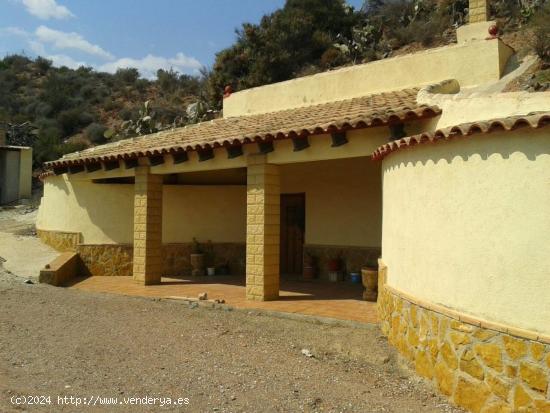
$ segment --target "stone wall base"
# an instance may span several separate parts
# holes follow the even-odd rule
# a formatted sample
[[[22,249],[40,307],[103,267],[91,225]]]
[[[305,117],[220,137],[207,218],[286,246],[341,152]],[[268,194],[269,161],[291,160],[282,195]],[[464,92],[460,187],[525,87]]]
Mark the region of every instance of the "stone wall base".
[[[78,253],[87,271],[87,275],[102,276],[132,276],[133,270],[133,246],[129,244],[81,244],[81,233],[41,230],[37,230],[37,235],[44,243],[61,252],[69,251]],[[212,243],[212,262],[206,264],[217,267],[228,263],[231,275],[245,275],[245,267],[246,247],[244,243]],[[168,276],[189,275],[191,271],[190,258],[192,243],[171,243],[162,245],[163,267],[163,275]]]
[[[383,276],[379,288],[378,310],[382,330],[388,337],[389,341],[421,376],[433,382],[436,387],[454,403],[470,411],[482,413],[499,412],[550,412],[550,341],[536,333],[520,337],[495,329],[486,328],[478,321],[471,319],[467,321],[458,317],[452,317],[425,307],[406,298],[396,290],[383,285]]]
[[[356,271],[360,272],[361,268],[371,262],[375,263],[380,256],[381,252],[380,247],[367,247],[345,246],[317,245],[311,244],[304,244],[304,254],[310,254],[315,258],[318,278],[323,279],[328,279],[328,261],[335,258],[340,257],[344,266],[344,270],[348,273],[352,271]]]
[[[76,247],[81,241],[81,234],[74,232],[63,232],[57,231],[43,230],[37,229],[37,235],[41,240],[42,242],[60,252],[76,252]]]

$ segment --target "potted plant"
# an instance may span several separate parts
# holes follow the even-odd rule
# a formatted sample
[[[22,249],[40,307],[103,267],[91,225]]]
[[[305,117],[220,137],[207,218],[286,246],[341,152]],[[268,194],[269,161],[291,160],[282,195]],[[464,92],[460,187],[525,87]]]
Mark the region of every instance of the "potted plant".
[[[204,255],[202,247],[196,238],[193,238],[191,247],[190,262],[192,271],[191,272],[191,276],[200,276],[204,275]]]
[[[361,272],[363,286],[365,287],[363,294],[363,299],[367,301],[377,301],[378,291],[378,265],[376,259],[368,259],[366,265],[362,267]]]
[[[306,280],[311,280],[315,278],[316,274],[316,272],[315,257],[309,253],[305,253],[304,257],[303,278]]]
[[[215,264],[215,257],[214,248],[212,243],[209,239],[206,244],[205,251],[205,261],[207,266],[206,271],[207,269],[207,275],[210,276],[214,276],[216,272],[214,262]]]

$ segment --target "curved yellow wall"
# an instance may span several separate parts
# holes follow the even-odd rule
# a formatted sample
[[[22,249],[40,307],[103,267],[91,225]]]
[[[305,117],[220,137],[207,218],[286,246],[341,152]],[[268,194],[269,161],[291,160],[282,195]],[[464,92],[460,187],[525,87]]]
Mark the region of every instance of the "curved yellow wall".
[[[521,129],[516,132],[482,135],[429,145],[422,145],[396,152],[383,160],[383,220],[382,257],[388,268],[388,285],[424,301],[445,306],[480,318],[542,333],[550,333],[550,130]]]
[[[133,203],[134,189],[133,185],[114,184],[95,184],[89,181],[70,181],[64,176],[48,177],[44,185],[44,193],[37,220],[37,228],[41,230],[72,232],[82,232],[82,243],[89,244],[133,243]],[[163,221],[163,239],[164,243],[190,242],[194,236],[203,241],[210,239],[216,242],[244,242],[246,226],[246,188],[242,186],[169,186],[164,186]]]

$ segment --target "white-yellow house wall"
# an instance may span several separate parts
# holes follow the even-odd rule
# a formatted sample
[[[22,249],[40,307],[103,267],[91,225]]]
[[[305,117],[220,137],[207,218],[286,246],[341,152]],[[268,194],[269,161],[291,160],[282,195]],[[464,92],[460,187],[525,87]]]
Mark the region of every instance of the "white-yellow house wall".
[[[224,117],[228,117],[268,112],[357,97],[371,94],[431,84],[449,79],[456,79],[463,88],[494,82],[500,79],[509,58],[514,52],[499,39],[483,40],[431,49],[426,51],[344,68],[265,86],[240,91],[223,100]]]
[[[37,220],[37,229],[46,231],[77,232],[82,234],[82,242],[86,244],[131,244],[133,240],[133,220],[134,184],[99,184],[81,180],[70,181],[66,176],[48,177],[44,186],[44,192]],[[165,185],[163,189],[163,239],[164,243],[190,242],[194,236],[203,241],[210,239],[216,242],[244,242],[246,225],[246,190],[244,186],[177,186]]]
[[[550,242],[550,213],[550,136],[548,130],[521,129],[512,133],[495,133],[430,145],[423,145],[395,152],[383,160],[383,220],[382,259],[388,266],[387,281],[389,286],[425,302],[442,305],[478,318],[548,334],[550,330]]]
[[[349,159],[281,165],[281,193],[304,193],[306,207],[305,244],[336,246],[380,247],[381,237],[381,185],[380,166],[367,157]]]

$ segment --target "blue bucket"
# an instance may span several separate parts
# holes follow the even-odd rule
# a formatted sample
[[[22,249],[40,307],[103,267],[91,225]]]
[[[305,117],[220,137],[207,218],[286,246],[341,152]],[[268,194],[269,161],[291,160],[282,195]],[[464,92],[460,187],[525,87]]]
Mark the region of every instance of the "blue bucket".
[[[350,279],[352,283],[356,284],[360,284],[362,281],[361,276],[359,273],[353,272],[354,273],[350,273]]]

